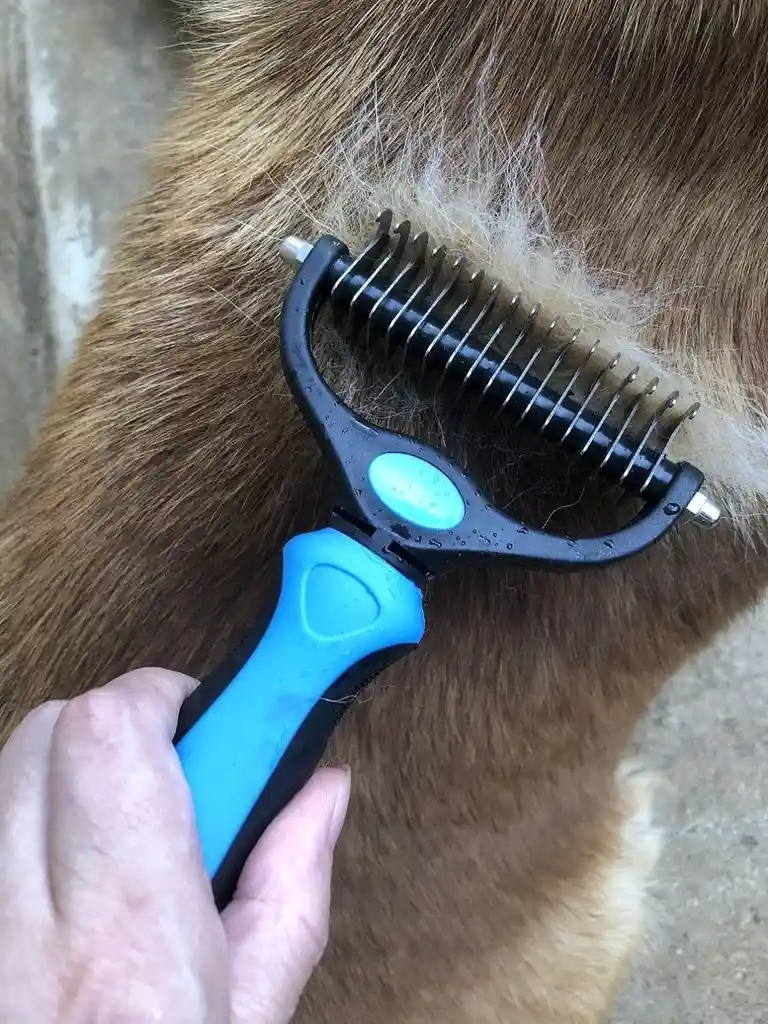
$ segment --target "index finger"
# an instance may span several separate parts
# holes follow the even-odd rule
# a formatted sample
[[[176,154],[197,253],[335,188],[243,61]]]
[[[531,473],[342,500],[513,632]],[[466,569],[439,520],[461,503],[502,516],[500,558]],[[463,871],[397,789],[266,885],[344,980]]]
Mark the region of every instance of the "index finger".
[[[197,684],[195,680],[178,673],[149,669],[132,672],[70,701],[61,712],[54,729],[51,754],[48,849],[52,883],[59,908],[67,911],[72,919],[89,919],[106,893],[121,892],[129,904],[138,906],[162,897],[169,903],[197,898],[198,904],[213,907],[209,884],[204,871],[191,798],[172,742],[181,703]]]
[[[176,732],[180,708],[184,701],[199,685],[198,680],[183,674],[159,668],[143,668],[128,673],[113,680],[104,686],[103,690],[127,701],[135,711],[150,722],[158,724],[168,739],[172,740]]]

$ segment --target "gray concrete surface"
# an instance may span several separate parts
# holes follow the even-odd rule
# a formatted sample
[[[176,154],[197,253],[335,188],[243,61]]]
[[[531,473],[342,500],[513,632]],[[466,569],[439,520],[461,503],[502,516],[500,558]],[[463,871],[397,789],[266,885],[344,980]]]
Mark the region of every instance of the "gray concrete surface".
[[[66,361],[72,354],[81,320],[92,310],[95,284],[102,269],[114,227],[115,216],[138,190],[143,176],[145,145],[165,116],[178,64],[168,5],[144,0],[21,0],[25,25],[28,108],[32,151],[37,173],[39,208],[44,230],[44,253],[49,305],[59,361]]]
[[[140,188],[143,176],[142,148],[164,117],[180,61],[172,50],[167,7],[153,0],[0,0],[0,423],[0,492],[15,473],[55,373],[69,359],[79,324],[91,309],[118,212]],[[768,696],[764,682],[768,665],[768,606],[749,617],[669,686],[640,732],[637,749],[645,764],[661,772],[669,784],[659,812],[667,830],[666,850],[651,898],[652,925],[647,945],[613,1024],[757,1024],[768,1021],[768,765]]]
[[[0,0],[0,342],[3,346],[0,379],[0,493],[16,473],[58,369],[71,357],[79,324],[94,306],[96,286],[118,213],[141,187],[146,143],[164,118],[181,60],[170,27],[170,6],[155,0]]]
[[[43,240],[38,214],[35,167],[31,154],[31,128],[27,115],[25,22],[18,8],[11,4],[0,16],[0,346],[0,493],[7,487],[17,470],[32,435],[52,373],[53,345],[49,334],[46,310],[46,276],[40,273]]]
[[[654,706],[638,737],[637,751],[643,762],[661,774],[666,784],[658,812],[666,833],[664,854],[650,900],[651,926],[646,952],[639,959],[634,979],[623,1000],[614,1024],[761,1024],[768,1021],[768,729],[768,606],[763,606],[747,617],[675,679]]]

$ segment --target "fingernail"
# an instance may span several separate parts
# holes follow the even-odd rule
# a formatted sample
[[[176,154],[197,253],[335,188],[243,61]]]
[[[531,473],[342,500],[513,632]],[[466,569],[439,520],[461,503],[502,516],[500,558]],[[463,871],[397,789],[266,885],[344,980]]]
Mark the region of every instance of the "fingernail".
[[[333,848],[337,843],[345,822],[351,793],[351,767],[344,766],[339,770],[344,774],[338,785],[336,798],[329,827],[329,838]]]

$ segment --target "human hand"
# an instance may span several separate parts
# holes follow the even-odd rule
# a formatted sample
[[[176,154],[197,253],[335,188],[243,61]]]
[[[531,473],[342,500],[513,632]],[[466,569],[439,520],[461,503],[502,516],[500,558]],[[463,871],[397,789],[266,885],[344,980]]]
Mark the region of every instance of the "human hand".
[[[349,772],[321,768],[265,834],[244,868],[235,899],[219,917],[199,850],[191,799],[172,741],[180,707],[196,681],[172,672],[150,669],[131,673],[69,702],[52,702],[30,713],[0,753],[0,1017],[4,1024],[92,1024],[100,1022],[199,1024],[285,1024],[292,1019],[298,1000],[326,945],[333,850],[345,817],[349,794]]]

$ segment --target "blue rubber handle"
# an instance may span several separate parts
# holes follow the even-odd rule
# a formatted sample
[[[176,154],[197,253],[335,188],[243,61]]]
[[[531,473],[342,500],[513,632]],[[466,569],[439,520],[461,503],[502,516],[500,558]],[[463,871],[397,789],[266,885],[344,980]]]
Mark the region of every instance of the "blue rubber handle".
[[[267,825],[301,787],[322,758],[331,731],[364,684],[421,640],[425,628],[421,590],[376,554],[337,530],[329,528],[293,538],[284,548],[282,585],[275,609],[259,643],[233,677],[219,674],[199,688],[182,711],[176,747],[192,796],[205,865],[213,881],[219,906],[229,899],[243,863]]]

